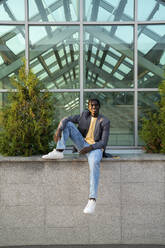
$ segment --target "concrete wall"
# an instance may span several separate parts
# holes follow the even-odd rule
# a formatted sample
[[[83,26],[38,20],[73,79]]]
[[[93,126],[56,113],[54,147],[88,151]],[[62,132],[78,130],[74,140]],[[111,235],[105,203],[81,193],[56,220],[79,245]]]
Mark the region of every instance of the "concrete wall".
[[[17,245],[70,244],[113,244],[117,243],[124,244],[135,243],[165,244],[165,156],[137,156],[126,157],[115,160],[111,159],[103,160],[101,166],[101,174],[99,192],[97,203],[96,213],[91,216],[83,214],[83,209],[87,203],[89,182],[88,178],[89,174],[87,161],[84,159],[76,159],[67,158],[60,161],[45,162],[40,157],[26,158],[0,158],[0,246]]]

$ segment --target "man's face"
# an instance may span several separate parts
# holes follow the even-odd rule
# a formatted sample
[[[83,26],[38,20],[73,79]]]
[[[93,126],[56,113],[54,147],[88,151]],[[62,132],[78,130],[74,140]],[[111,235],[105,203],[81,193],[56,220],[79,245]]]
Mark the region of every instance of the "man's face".
[[[98,102],[96,101],[91,101],[88,106],[88,108],[92,116],[93,117],[97,117],[99,113],[99,107],[100,109]]]

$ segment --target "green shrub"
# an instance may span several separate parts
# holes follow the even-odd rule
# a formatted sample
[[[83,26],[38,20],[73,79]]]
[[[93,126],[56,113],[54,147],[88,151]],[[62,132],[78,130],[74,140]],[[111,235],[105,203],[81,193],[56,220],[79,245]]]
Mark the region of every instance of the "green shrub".
[[[0,153],[4,155],[11,156],[21,156],[19,155],[28,156],[46,153],[52,149],[50,143],[52,139],[54,128],[55,130],[54,113],[54,103],[51,95],[48,91],[43,91],[44,88],[42,84],[31,70],[27,73],[25,69],[26,65],[24,64],[19,71],[18,76],[12,77],[11,82],[17,90],[16,92],[10,92],[8,98],[8,102],[2,110],[1,123],[2,121],[2,131],[0,135]]]
[[[165,153],[165,80],[163,80],[159,86],[160,100],[159,102],[155,103],[157,106],[157,111],[153,113],[149,112],[142,120],[142,128],[140,134],[141,138],[143,139],[145,143],[144,148],[146,152],[155,153]]]

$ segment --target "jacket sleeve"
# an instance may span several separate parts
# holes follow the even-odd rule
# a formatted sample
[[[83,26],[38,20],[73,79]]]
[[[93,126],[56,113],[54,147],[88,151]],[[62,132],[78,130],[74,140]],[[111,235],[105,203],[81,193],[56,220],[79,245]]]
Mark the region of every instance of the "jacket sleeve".
[[[110,121],[108,120],[106,120],[103,124],[101,139],[97,142],[94,142],[96,143],[92,145],[93,150],[98,149],[103,149],[101,148],[105,149],[108,141],[110,129]]]
[[[64,117],[60,122],[58,126],[58,129],[63,130],[64,130],[65,126],[66,126],[67,122],[70,122],[68,121],[75,123],[75,124],[79,122],[80,118],[80,115],[73,115],[75,116]]]

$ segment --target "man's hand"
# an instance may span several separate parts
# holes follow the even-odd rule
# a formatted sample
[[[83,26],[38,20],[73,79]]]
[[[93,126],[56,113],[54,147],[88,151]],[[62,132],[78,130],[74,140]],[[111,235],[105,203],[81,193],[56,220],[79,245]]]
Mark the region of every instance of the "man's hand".
[[[62,135],[62,130],[58,129],[57,130],[54,136],[54,140],[57,144],[58,140],[60,140]]]
[[[78,153],[82,154],[85,154],[91,151],[92,151],[92,145],[91,145],[87,147],[85,147]]]

